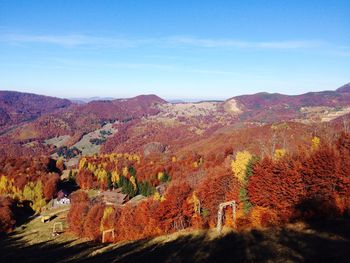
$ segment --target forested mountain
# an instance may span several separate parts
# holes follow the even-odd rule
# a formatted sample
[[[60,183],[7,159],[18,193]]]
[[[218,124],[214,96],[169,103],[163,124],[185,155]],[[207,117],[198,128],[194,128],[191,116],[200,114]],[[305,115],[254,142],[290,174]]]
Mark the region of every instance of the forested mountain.
[[[53,151],[51,146],[43,142],[63,135],[66,139],[63,144],[69,147],[76,144],[86,135],[103,128],[105,124],[110,124],[116,132],[104,138],[93,136],[100,145],[103,152],[110,152],[115,150],[130,151],[142,151],[145,145],[155,143],[160,143],[165,147],[178,149],[195,140],[208,139],[213,133],[221,131],[228,132],[247,127],[258,127],[280,122],[290,122],[307,124],[328,123],[342,116],[346,116],[350,111],[350,94],[348,84],[334,91],[313,92],[294,96],[278,94],[261,93],[234,97],[225,101],[207,101],[195,103],[169,103],[155,95],[144,95],[133,98],[101,101],[94,101],[84,104],[72,104],[66,100],[42,96],[12,92],[1,92],[0,105],[2,129],[11,127],[12,129],[0,137],[0,144],[3,145],[2,153],[8,155],[14,155],[21,152],[28,154],[47,153]],[[15,126],[24,122],[26,125]],[[24,143],[27,147],[21,147]]]
[[[12,91],[0,91],[0,133],[9,127],[13,125],[17,125],[22,123],[32,121],[44,114],[56,111],[56,110],[68,107],[71,104],[70,100],[27,93],[16,92]]]

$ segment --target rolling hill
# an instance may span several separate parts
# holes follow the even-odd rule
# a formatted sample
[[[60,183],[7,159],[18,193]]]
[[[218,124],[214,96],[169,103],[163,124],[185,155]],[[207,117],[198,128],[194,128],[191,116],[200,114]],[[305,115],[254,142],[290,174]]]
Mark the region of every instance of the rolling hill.
[[[32,121],[45,114],[53,112],[57,110],[65,108],[71,105],[70,100],[27,93],[16,92],[12,91],[0,91],[0,133],[3,132],[10,127],[18,125],[23,123]]]
[[[65,136],[65,145],[69,147],[76,144],[83,145],[81,141],[84,135],[91,134],[92,138],[102,139],[101,148],[102,152],[125,151],[142,152],[146,144],[159,144],[169,150],[176,151],[196,141],[206,140],[223,132],[229,133],[241,128],[256,127],[282,122],[295,122],[305,124],[325,123],[350,114],[350,84],[347,84],[334,91],[311,92],[304,94],[291,96],[280,94],[261,93],[233,97],[225,101],[206,101],[194,103],[170,103],[155,95],[143,95],[132,98],[124,99],[93,101],[83,104],[73,104],[66,100],[30,94],[4,91],[0,93],[1,130],[12,128],[8,133],[0,137],[2,152],[10,155],[19,152],[33,154],[40,152],[47,153],[55,151],[55,146],[43,143],[47,140],[54,142],[56,137]],[[113,126],[115,132],[103,139],[90,133],[98,131],[108,123]]]

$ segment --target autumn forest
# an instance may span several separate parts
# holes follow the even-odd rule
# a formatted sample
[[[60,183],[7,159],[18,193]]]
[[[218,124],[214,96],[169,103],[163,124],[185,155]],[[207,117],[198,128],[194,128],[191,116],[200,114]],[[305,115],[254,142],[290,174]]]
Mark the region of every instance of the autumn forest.
[[[70,201],[66,216],[67,226],[66,231],[79,237],[102,242],[103,232],[113,229],[113,234],[103,238],[103,242],[118,242],[144,239],[185,230],[213,229],[217,227],[219,205],[229,201],[235,201],[235,209],[229,206],[224,208],[223,226],[238,231],[282,226],[294,222],[346,217],[350,215],[350,179],[349,175],[350,147],[350,137],[347,113],[327,121],[321,121],[330,110],[313,111],[313,115],[300,115],[295,109],[289,113],[288,120],[280,121],[278,113],[279,107],[273,97],[277,118],[272,122],[261,117],[260,121],[255,120],[257,114],[245,114],[244,111],[261,112],[261,107],[268,107],[271,97],[257,95],[248,99],[234,99],[240,109],[233,111],[227,108],[233,99],[226,102],[214,102],[215,112],[200,110],[201,104],[187,104],[187,111],[196,110],[195,115],[178,112],[178,104],[169,104],[154,96],[111,102],[94,102],[82,105],[70,105],[49,113],[44,113],[32,122],[21,124],[18,118],[5,122],[3,130],[0,166],[0,231],[9,233],[29,218],[51,210],[54,202],[66,195]],[[172,105],[174,111],[170,112],[163,105]],[[343,100],[349,98],[342,87]],[[257,101],[249,110],[251,98]],[[329,94],[318,93],[320,98]],[[79,126],[82,121],[90,125]],[[76,111],[88,113],[76,115]],[[296,117],[305,119],[296,121]]]

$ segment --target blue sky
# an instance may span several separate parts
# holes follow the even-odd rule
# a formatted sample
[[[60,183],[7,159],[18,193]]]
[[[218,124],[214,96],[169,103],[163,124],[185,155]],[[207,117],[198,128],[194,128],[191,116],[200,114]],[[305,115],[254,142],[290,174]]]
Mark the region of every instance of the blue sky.
[[[0,0],[0,89],[22,91],[64,97],[87,97],[94,96],[129,97],[141,94],[156,94],[167,99],[182,98],[221,99],[243,94],[265,91],[292,94],[336,88],[350,81],[350,1],[281,1],[251,1],[208,1],[202,0],[194,1],[110,0],[60,1]]]

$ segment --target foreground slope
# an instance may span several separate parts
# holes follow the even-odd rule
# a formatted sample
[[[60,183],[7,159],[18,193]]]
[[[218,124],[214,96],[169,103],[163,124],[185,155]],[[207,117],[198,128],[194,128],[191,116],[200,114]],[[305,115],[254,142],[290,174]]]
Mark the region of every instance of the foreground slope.
[[[3,236],[0,240],[0,262],[47,262],[48,258],[52,262],[348,262],[350,255],[348,248],[350,244],[350,222],[346,220],[316,222],[309,225],[297,224],[287,226],[283,228],[271,228],[260,230],[252,230],[241,233],[227,232],[220,236],[212,231],[200,231],[185,233],[177,233],[152,239],[109,245],[91,242],[78,241],[66,234],[51,241],[37,242],[27,242],[39,234],[33,230],[29,231],[23,230],[9,236]],[[39,227],[36,231],[42,231]]]

